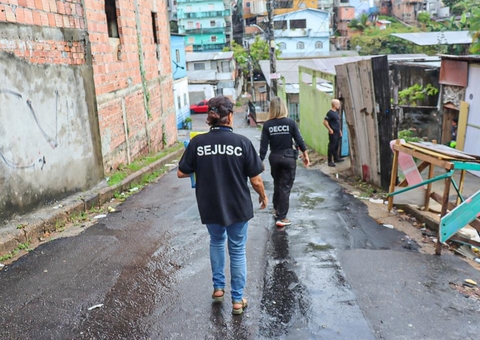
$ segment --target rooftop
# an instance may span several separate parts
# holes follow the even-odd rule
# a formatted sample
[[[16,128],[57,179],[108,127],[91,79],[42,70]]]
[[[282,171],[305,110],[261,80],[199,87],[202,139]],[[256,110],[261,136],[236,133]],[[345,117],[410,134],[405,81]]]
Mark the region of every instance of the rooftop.
[[[441,32],[428,32],[406,33],[395,33],[391,35],[411,42],[417,45],[421,46],[425,46],[443,44],[449,45],[460,44],[472,44],[472,38],[470,35],[469,31],[445,31]]]

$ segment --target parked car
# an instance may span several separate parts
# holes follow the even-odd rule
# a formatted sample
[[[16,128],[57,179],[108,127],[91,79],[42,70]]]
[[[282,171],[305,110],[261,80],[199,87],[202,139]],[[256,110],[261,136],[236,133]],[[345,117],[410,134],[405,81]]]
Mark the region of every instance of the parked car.
[[[196,104],[194,104],[190,105],[190,110],[192,114],[195,113],[207,113],[208,111],[208,100],[202,100]]]

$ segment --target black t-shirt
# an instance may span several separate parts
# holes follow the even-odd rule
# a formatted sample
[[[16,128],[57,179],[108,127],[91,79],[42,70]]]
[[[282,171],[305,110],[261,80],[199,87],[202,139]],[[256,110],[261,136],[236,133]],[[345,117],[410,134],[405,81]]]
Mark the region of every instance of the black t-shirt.
[[[293,149],[293,139],[302,152],[306,150],[306,145],[294,120],[284,117],[286,118],[272,119],[265,122],[262,129],[260,148],[260,158],[264,161],[268,147],[270,143],[270,149],[272,153],[281,152],[282,150]]]
[[[340,119],[339,115],[337,111],[329,110],[325,118],[325,120],[327,120],[331,128],[334,132],[335,133],[339,133],[340,131]]]
[[[240,222],[247,221],[253,217],[253,206],[247,181],[249,177],[254,177],[263,172],[263,165],[254,147],[248,138],[234,133],[230,127],[212,127],[209,133],[198,135],[191,139],[179,163],[179,170],[185,174],[196,173],[196,196],[202,224],[219,224],[225,226]]]

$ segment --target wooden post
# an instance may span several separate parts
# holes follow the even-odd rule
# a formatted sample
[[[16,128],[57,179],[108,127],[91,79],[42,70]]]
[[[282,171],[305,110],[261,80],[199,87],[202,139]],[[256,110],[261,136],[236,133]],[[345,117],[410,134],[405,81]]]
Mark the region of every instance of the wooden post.
[[[395,190],[395,186],[397,178],[398,166],[398,157],[399,151],[394,149],[394,155],[392,165],[392,169],[391,178],[390,182],[389,193],[393,193]],[[388,209],[389,213],[392,210],[393,206],[393,196],[389,196],[388,199]],[[396,139],[396,144],[400,144],[400,140]]]
[[[432,183],[427,184],[427,188],[425,198],[424,210],[427,211],[429,210],[429,204],[430,196],[432,188]],[[434,165],[430,163],[429,166],[428,180],[429,179],[431,179],[434,175]]]
[[[442,200],[441,217],[442,217],[446,215],[449,201],[449,195],[451,183],[451,177],[447,177],[445,180],[445,186]],[[442,248],[442,244],[440,240],[441,230],[441,225],[439,224],[437,241],[435,253],[437,255],[441,255]]]
[[[466,170],[462,170],[461,173],[459,185],[459,190],[460,194],[463,194],[464,180],[465,180]],[[461,204],[461,201],[460,196],[457,196],[456,204],[457,206]]]

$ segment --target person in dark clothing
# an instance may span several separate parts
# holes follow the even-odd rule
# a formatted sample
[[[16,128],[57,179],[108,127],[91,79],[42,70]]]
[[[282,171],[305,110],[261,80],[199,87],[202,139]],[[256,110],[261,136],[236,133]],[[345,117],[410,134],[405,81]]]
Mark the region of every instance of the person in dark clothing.
[[[247,305],[247,301],[243,296],[247,273],[246,260],[246,246],[248,222],[253,216],[253,209],[247,177],[259,196],[260,209],[264,209],[267,205],[268,201],[261,176],[264,166],[250,140],[244,136],[233,133],[233,105],[227,97],[220,96],[211,99],[208,103],[208,113],[207,122],[211,127],[208,133],[198,135],[192,138],[180,160],[177,173],[178,178],[187,178],[194,172],[196,176],[196,196],[202,224],[205,224],[210,235],[210,259],[212,272],[213,290],[212,298],[216,302],[223,302],[225,292],[225,242],[228,241],[228,252],[230,259],[232,314],[242,314]]]
[[[343,159],[338,157],[338,153],[339,143],[342,136],[342,132],[340,122],[339,110],[341,105],[339,99],[333,99],[331,103],[331,108],[328,112],[324,120],[324,125],[328,130],[329,134],[328,155],[328,166],[335,167],[337,162],[343,162]]]
[[[279,97],[275,97],[270,101],[269,115],[268,119],[263,126],[262,130],[260,146],[260,157],[262,161],[265,159],[268,147],[270,144],[270,150],[269,161],[271,168],[271,174],[274,181],[273,206],[275,212],[276,226],[282,227],[292,224],[286,217],[289,209],[289,197],[294,182],[296,171],[296,163],[298,156],[298,150],[293,146],[293,140],[302,152],[302,159],[306,168],[310,163],[306,145],[294,120],[287,118],[288,113],[285,105]]]
[[[451,140],[449,144],[450,147],[455,148],[457,143],[456,141],[457,137],[458,120],[459,119],[456,118],[452,119],[451,136]]]

